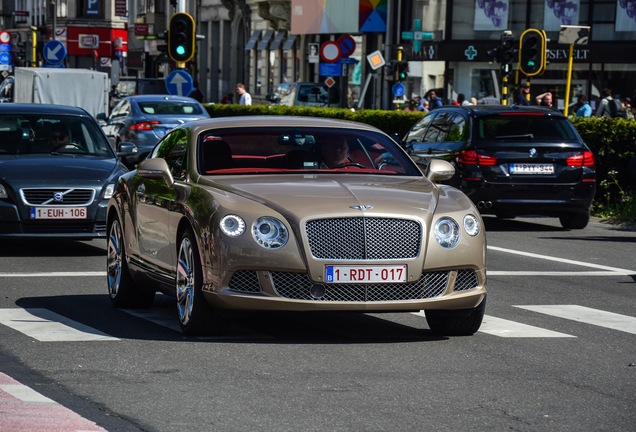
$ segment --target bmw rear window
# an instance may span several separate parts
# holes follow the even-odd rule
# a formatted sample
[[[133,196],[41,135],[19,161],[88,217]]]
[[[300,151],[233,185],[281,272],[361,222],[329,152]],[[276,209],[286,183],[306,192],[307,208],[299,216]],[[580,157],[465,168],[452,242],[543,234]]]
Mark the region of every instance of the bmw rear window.
[[[574,141],[578,139],[574,129],[570,122],[565,118],[545,115],[525,114],[518,114],[514,115],[496,115],[477,118],[475,121],[476,131],[476,136],[481,140],[518,140],[541,141]]]

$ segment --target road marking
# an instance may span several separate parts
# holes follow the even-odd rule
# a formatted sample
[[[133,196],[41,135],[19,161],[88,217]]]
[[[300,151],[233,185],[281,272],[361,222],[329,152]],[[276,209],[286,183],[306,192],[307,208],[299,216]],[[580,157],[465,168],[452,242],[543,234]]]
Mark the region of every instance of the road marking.
[[[514,250],[492,246],[486,246],[490,250],[502,252],[540,259],[548,260],[568,264],[603,270],[606,272],[586,272],[585,276],[596,275],[602,276],[613,275],[636,275],[636,271],[618,268],[596,264],[573,260],[542,255],[528,252]],[[512,275],[549,275],[553,274],[571,276],[582,274],[578,272],[490,272],[489,270],[488,274],[493,275],[506,273]]]
[[[45,342],[76,341],[114,341],[119,339],[108,335],[95,329],[43,308],[31,308],[27,309],[16,308],[12,309],[0,309],[0,323],[20,332],[39,341]]]
[[[515,338],[554,338],[577,337],[572,335],[562,333],[524,324],[487,315],[484,315],[482,323],[478,331],[500,337]],[[425,318],[425,311],[411,313]]]
[[[636,318],[624,315],[586,307],[577,305],[514,305],[513,307],[519,308],[536,312],[589,324],[620,331],[632,334],[636,334]]]
[[[542,328],[491,316],[485,315],[480,328],[479,332],[490,334],[495,336],[511,338],[563,338],[576,337],[576,336],[549,330]]]
[[[25,273],[0,273],[0,277],[95,277],[97,276],[102,277],[106,277],[106,272],[102,271],[95,271],[91,272],[87,271],[88,272],[33,272]]]
[[[98,426],[93,422],[85,418],[45,396],[13,379],[4,373],[0,373],[0,420],[0,431],[51,431],[102,432],[106,432],[106,430]]]

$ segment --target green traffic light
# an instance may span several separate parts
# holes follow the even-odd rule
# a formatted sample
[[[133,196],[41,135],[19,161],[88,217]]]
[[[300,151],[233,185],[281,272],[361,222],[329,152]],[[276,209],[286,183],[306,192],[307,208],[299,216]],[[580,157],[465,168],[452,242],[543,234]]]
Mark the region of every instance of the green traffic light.
[[[176,47],[176,53],[180,55],[184,55],[186,52],[186,50],[184,46],[182,45],[180,45]]]
[[[536,63],[534,60],[529,60],[527,63],[528,66],[533,67],[537,64]]]

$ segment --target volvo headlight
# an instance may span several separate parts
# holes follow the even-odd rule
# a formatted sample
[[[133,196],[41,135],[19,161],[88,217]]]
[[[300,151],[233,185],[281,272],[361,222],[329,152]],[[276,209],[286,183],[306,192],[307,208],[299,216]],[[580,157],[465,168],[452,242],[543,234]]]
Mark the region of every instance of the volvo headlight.
[[[108,184],[104,189],[104,199],[109,199],[113,196],[115,185],[113,182],[112,184]]]
[[[261,217],[255,221],[252,227],[252,235],[255,241],[261,246],[267,249],[276,249],[285,245],[289,238],[289,233],[285,225],[279,220],[273,217]]]
[[[237,237],[241,235],[245,232],[246,225],[244,220],[240,217],[236,215],[227,215],[221,219],[220,223],[220,227],[223,233],[230,237]]]
[[[480,233],[481,227],[478,218],[471,214],[469,214],[464,217],[463,221],[464,225],[464,229],[468,235],[472,236],[472,237],[476,236]]]
[[[434,227],[434,235],[436,240],[442,247],[450,249],[454,247],[459,243],[460,237],[460,231],[457,222],[451,218],[447,217],[443,217],[437,221]]]

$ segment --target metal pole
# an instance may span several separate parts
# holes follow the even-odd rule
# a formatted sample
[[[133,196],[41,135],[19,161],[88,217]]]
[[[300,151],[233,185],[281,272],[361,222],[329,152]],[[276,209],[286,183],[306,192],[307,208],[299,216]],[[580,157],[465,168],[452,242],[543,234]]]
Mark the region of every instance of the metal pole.
[[[51,1],[52,11],[52,40],[56,40],[56,36],[57,16],[57,6],[56,1]]]
[[[574,44],[570,44],[568,72],[566,88],[566,94],[565,101],[564,114],[567,118],[568,115],[571,81],[571,77],[573,65],[573,58]]]

